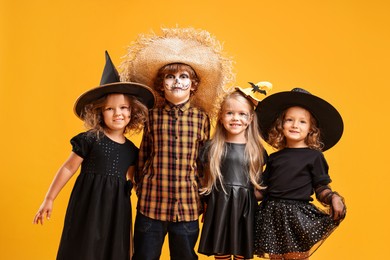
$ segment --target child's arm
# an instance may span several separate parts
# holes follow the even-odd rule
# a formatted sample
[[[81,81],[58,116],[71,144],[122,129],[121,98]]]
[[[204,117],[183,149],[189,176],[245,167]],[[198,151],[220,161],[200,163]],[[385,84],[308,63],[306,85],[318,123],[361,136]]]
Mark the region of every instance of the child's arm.
[[[344,218],[346,213],[346,208],[344,200],[344,198],[340,196],[337,192],[333,192],[332,199],[332,214],[334,219],[336,220],[340,220]]]
[[[257,189],[255,189],[254,192],[255,196],[257,200],[258,201],[262,200],[264,196],[263,195],[261,191]]]
[[[43,224],[45,215],[48,220],[50,218],[53,207],[53,203],[58,194],[69,180],[76,172],[80,166],[83,160],[83,158],[72,152],[69,157],[65,162],[60,168],[56,174],[51,184],[43,202],[40,207],[34,218],[33,223],[36,224],[40,223]]]
[[[135,166],[130,166],[127,172],[127,185],[130,195],[134,184],[134,180]]]
[[[149,158],[150,155],[151,157],[151,146],[153,145],[152,138],[148,138],[150,134],[148,128],[149,128],[147,124],[144,128],[141,144],[139,149],[137,165],[135,170],[133,174],[133,180],[135,185],[139,184],[143,178],[142,174],[144,169],[145,163]]]
[[[315,188],[316,197],[323,205],[332,207],[331,208],[331,216],[332,214],[334,220],[342,220],[345,216],[346,212],[346,208],[344,200],[344,198],[336,192],[332,191],[330,187],[326,185],[321,185]]]

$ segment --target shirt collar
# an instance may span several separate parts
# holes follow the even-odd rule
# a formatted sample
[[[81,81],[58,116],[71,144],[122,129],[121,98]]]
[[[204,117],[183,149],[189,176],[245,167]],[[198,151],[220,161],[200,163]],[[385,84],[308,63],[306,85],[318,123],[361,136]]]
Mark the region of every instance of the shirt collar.
[[[190,102],[188,99],[186,102],[176,105],[166,100],[165,103],[164,109],[167,111],[174,110],[174,109],[184,111],[189,109],[190,107]]]

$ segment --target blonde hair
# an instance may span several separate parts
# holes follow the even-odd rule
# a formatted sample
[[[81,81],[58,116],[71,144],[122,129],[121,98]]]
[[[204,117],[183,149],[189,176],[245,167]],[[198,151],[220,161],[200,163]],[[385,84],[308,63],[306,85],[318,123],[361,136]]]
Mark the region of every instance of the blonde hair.
[[[107,98],[110,94],[107,94],[101,98],[96,100],[85,106],[82,112],[81,117],[84,121],[84,125],[86,129],[90,130],[90,132],[95,133],[98,138],[102,135],[106,126],[103,119],[103,108],[106,104]],[[148,116],[148,110],[146,106],[136,98],[134,96],[123,94],[129,100],[130,110],[131,111],[130,120],[124,131],[124,134],[131,132],[135,134],[140,132],[143,128]]]
[[[254,111],[253,103],[239,91],[235,91],[225,97],[221,105],[218,116],[214,134],[208,145],[207,165],[205,168],[203,179],[203,184],[200,193],[206,195],[210,193],[214,187],[216,189],[218,180],[224,191],[223,181],[223,177],[220,169],[222,161],[227,151],[226,140],[226,130],[221,122],[222,112],[231,99],[236,99],[249,107],[250,115],[253,119],[245,131],[246,142],[244,155],[245,161],[249,169],[248,178],[256,189],[263,189],[259,183],[260,177],[263,170],[264,160],[264,149],[261,142],[262,138],[259,132],[256,113]]]
[[[268,133],[268,138],[267,142],[273,147],[278,150],[286,148],[287,144],[286,138],[283,133],[283,125],[287,110],[291,107],[289,107],[281,112],[271,127]],[[306,136],[305,141],[306,145],[311,149],[317,150],[321,151],[323,149],[324,145],[320,140],[321,133],[317,123],[316,119],[310,111],[305,108],[301,107],[303,109],[309,112],[310,116],[310,125],[309,134]]]

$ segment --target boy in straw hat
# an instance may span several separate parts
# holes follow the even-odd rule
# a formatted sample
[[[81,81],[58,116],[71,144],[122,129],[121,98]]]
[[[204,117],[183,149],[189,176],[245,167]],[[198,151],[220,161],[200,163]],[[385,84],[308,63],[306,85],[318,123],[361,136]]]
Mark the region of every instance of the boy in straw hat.
[[[121,80],[126,81],[130,80],[152,86],[159,95],[157,107],[149,112],[149,120],[144,129],[144,134],[140,149],[138,171],[135,176],[138,199],[134,238],[135,247],[133,259],[159,259],[166,234],[168,233],[171,259],[198,259],[194,249],[199,233],[198,219],[202,208],[199,198],[198,189],[197,157],[199,149],[210,136],[210,118],[215,115],[219,101],[225,92],[224,86],[232,81],[231,60],[223,57],[221,44],[207,31],[190,28],[164,28],[161,35],[142,35],[130,46],[122,64]]]

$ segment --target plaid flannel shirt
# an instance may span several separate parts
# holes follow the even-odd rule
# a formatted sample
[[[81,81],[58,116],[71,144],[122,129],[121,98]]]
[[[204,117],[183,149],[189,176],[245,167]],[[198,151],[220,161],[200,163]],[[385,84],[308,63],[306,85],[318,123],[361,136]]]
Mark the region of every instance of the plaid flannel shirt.
[[[138,197],[137,210],[142,214],[153,219],[175,222],[178,221],[192,221],[198,219],[202,206],[199,199],[198,188],[198,175],[196,163],[199,149],[210,136],[210,121],[208,116],[203,112],[196,108],[190,106],[190,102],[188,102],[177,106],[168,103],[162,108],[158,108],[154,109],[149,112],[149,121],[145,128],[139,154],[138,170],[135,176],[135,181],[137,185],[137,193]]]

